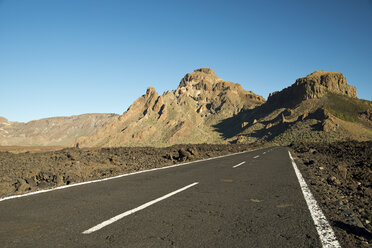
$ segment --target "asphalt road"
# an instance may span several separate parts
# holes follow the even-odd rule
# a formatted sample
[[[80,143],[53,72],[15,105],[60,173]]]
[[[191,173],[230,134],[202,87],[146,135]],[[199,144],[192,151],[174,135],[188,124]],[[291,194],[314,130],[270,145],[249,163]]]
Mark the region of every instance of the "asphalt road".
[[[286,148],[276,147],[263,149],[221,158],[193,163],[181,166],[148,172],[105,181],[58,190],[0,202],[0,247],[187,247],[321,247],[321,243],[295,174]],[[124,217],[100,229],[86,234],[82,233],[99,224],[123,213]],[[159,201],[147,206],[143,205],[157,199]],[[173,192],[174,194],[164,199],[158,199]],[[174,192],[186,186],[190,186],[179,192]],[[133,213],[128,211],[138,209]]]

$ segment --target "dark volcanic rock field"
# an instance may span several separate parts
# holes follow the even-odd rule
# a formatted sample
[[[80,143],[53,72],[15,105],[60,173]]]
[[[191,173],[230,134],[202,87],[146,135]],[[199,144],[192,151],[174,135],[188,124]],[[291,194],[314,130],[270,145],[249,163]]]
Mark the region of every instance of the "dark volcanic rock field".
[[[372,141],[363,142],[349,141],[348,142],[322,143],[302,143],[292,144],[291,147],[297,157],[296,161],[306,181],[313,193],[316,199],[325,213],[327,218],[335,231],[337,236],[341,241],[344,247],[371,247],[372,229],[371,221],[372,211],[372,175],[371,171],[372,159]]]

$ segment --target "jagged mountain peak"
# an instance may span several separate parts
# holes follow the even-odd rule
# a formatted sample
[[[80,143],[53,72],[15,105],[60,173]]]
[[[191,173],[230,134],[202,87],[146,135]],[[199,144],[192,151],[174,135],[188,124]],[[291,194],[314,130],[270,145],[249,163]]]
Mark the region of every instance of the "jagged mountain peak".
[[[182,79],[179,85],[179,87],[184,87],[192,85],[196,83],[205,82],[203,83],[213,84],[217,82],[222,81],[211,68],[201,68],[195,70],[191,73],[187,73]]]
[[[242,94],[251,99],[262,103],[266,100],[261,96],[255,94],[251,91],[244,90],[240,84],[226,81],[218,77],[212,69],[208,68],[201,68],[195,70],[191,73],[187,73],[182,79],[178,87],[174,92],[176,95],[180,96],[184,94],[191,96],[200,100],[201,98],[210,99],[210,96],[216,96],[220,94],[224,94],[227,92],[232,92],[236,94]]]
[[[148,96],[153,95],[156,93],[157,93],[155,89],[155,88],[152,87],[148,87],[146,91],[146,95]]]
[[[140,145],[161,146],[179,143],[189,143],[210,142],[215,143],[219,138],[219,134],[214,131],[213,125],[226,118],[232,117],[244,109],[251,109],[265,102],[264,98],[242,88],[240,84],[229,82],[217,77],[213,70],[209,68],[201,68],[186,74],[182,79],[177,89],[163,93],[160,97],[153,87],[148,88],[145,94],[138,98],[118,120],[98,131],[91,137],[80,138],[78,142],[83,146],[109,146],[132,145],[136,146]]]
[[[198,68],[200,69],[196,69],[194,70],[195,74],[197,72],[201,72],[206,74],[210,74],[216,76],[215,72],[210,68]]]
[[[315,71],[311,73],[304,77],[310,78],[308,77],[317,77],[325,75],[342,75],[342,73],[338,72],[330,71],[318,70],[316,71]]]

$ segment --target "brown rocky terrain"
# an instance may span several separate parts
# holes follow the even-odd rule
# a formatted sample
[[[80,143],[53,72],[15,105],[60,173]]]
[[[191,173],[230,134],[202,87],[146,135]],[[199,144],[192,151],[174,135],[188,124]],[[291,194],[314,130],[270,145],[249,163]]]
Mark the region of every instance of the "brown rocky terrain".
[[[232,142],[245,143],[254,142],[258,140],[264,140],[274,142],[280,145],[286,145],[294,141],[312,141],[316,142],[346,140],[372,140],[372,122],[370,118],[372,109],[372,102],[358,99],[356,92],[356,88],[348,85],[344,76],[340,73],[334,72],[317,71],[301,79],[297,79],[292,86],[270,95],[266,103],[249,110],[244,110],[236,116],[224,120],[216,126],[226,139]]]
[[[8,121],[6,118],[0,117],[0,145],[3,146],[69,146],[80,136],[92,134],[94,130],[102,127],[118,118],[118,115],[114,114],[85,114],[83,115],[79,115],[67,117],[54,117],[31,121],[26,123]]]
[[[101,146],[165,146],[182,143],[223,143],[223,139],[213,126],[225,119],[233,116],[244,110],[251,109],[265,102],[264,98],[242,88],[240,84],[226,81],[217,77],[213,70],[208,68],[202,68],[190,73],[186,74],[180,83],[177,89],[159,96],[153,87],[148,88],[146,94],[136,100],[119,119],[98,130],[91,137],[82,137],[78,139],[79,145],[84,147]]]
[[[361,142],[351,141],[344,142],[324,143],[295,143],[291,144],[291,148],[294,152],[294,156],[297,164],[316,199],[325,213],[326,216],[335,231],[337,236],[342,242],[344,247],[371,247],[372,241],[372,227],[371,223],[372,209],[371,205],[372,199],[372,141]]]
[[[252,149],[264,146],[264,144],[228,145],[218,145],[201,144],[197,145],[177,145],[164,148],[142,147],[100,148],[67,148],[60,150],[45,152],[18,152],[14,153],[14,149],[7,151],[0,151],[0,197],[18,194],[80,182],[148,169],[189,161],[218,156]]]

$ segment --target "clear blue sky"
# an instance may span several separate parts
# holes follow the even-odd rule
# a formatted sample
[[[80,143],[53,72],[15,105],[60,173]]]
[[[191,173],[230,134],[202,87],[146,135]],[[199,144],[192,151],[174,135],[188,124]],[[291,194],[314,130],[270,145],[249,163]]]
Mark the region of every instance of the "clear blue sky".
[[[289,86],[298,78],[317,70],[339,71],[343,73],[350,84],[356,86],[360,98],[371,100],[372,94],[372,0],[259,0],[255,1],[181,0],[157,1],[93,0],[0,0],[0,115],[12,121],[26,121],[48,117],[88,113],[123,113],[135,99],[144,94],[148,86],[153,86],[160,94],[167,90],[175,89],[183,75],[201,67],[211,67],[221,79],[241,83],[244,88],[266,97],[269,93]]]

